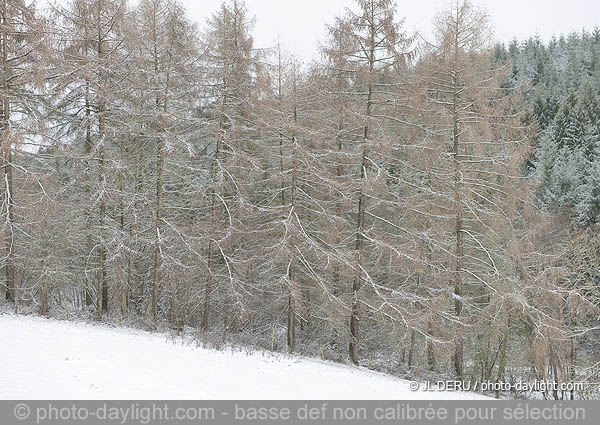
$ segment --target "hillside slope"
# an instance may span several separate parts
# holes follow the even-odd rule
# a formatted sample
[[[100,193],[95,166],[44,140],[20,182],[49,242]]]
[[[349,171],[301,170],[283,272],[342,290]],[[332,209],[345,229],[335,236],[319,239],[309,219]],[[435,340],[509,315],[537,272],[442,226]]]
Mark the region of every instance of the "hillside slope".
[[[414,392],[409,390],[409,383],[386,375],[358,368],[310,359],[262,353],[247,354],[240,352],[209,350],[174,342],[163,334],[153,334],[136,330],[44,319],[39,317],[0,315],[0,332],[3,342],[0,352],[0,399],[432,399],[477,399],[483,396],[469,393]]]

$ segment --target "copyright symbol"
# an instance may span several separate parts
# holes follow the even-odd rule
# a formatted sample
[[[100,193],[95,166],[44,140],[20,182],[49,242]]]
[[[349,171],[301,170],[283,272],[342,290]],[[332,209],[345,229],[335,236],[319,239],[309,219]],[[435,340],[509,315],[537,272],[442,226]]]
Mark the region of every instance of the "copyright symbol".
[[[415,381],[411,381],[409,385],[409,389],[412,391],[416,391],[419,390],[419,383]]]
[[[23,420],[27,419],[30,415],[30,410],[29,406],[23,403],[18,403],[14,408],[14,415],[17,419],[22,420]]]

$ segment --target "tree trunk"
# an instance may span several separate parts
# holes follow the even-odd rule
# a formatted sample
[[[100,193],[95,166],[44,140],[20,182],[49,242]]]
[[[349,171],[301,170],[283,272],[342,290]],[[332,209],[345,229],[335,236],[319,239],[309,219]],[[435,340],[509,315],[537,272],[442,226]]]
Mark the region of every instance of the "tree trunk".
[[[221,144],[222,119],[219,125],[219,133],[217,136],[215,154],[213,161],[212,174],[212,186],[210,196],[211,202],[210,210],[211,212],[211,220],[207,259],[207,277],[205,285],[204,297],[204,301],[201,326],[203,330],[207,330],[209,323],[209,318],[211,302],[212,283],[213,273],[213,248],[217,222],[216,199],[216,171],[218,166]]]
[[[98,319],[102,320],[103,311],[108,311],[108,288],[106,284],[106,266],[105,262],[106,258],[104,239],[104,229],[106,210],[105,192],[106,188],[105,161],[105,146],[106,108],[104,99],[100,98],[98,105],[98,130],[99,150],[98,154],[99,172],[99,182],[101,193],[99,205],[99,230],[100,240],[98,252],[98,259],[99,263],[98,267],[97,286],[97,309]],[[103,51],[103,42],[100,24],[98,24],[98,58],[102,59],[104,54]]]
[[[295,342],[295,326],[296,324],[295,301],[294,297],[297,292],[295,277],[296,250],[295,241],[295,225],[298,220],[296,208],[297,196],[297,140],[294,134],[292,140],[292,175],[291,198],[291,203],[290,220],[295,224],[290,226],[291,230],[289,253],[290,253],[289,270],[288,320],[287,335],[288,350],[291,354],[294,350]],[[296,82],[295,67],[294,63],[293,78],[293,118],[294,126],[297,125]]]
[[[428,338],[427,341],[427,353],[428,367],[430,371],[435,371],[436,367],[436,362],[434,346],[432,339],[433,338]],[[433,334],[433,325],[431,321],[429,321],[428,326],[428,333],[431,337]]]
[[[408,354],[408,366],[410,367],[414,366],[414,360],[416,344],[416,334],[413,329],[410,332],[410,342]]]
[[[369,122],[371,114],[373,90],[373,73],[375,62],[375,30],[374,23],[371,23],[370,34],[369,70],[368,77],[368,91],[366,105],[366,122],[364,126],[361,167],[360,186],[359,192],[355,250],[356,260],[356,270],[352,288],[352,302],[350,322],[350,336],[349,353],[351,361],[357,366],[359,363],[359,353],[358,349],[359,339],[359,316],[360,312],[359,303],[359,291],[361,286],[363,263],[363,250],[364,238],[365,214],[367,199],[365,195],[365,185],[367,176],[368,160]],[[374,16],[373,9],[370,16]]]
[[[85,93],[84,97],[85,107],[85,124],[86,132],[84,148],[84,160],[85,190],[86,200],[90,200],[91,190],[91,174],[89,157],[92,151],[91,122],[91,117],[92,109],[90,99],[90,82],[87,74],[85,77]],[[88,272],[87,268],[88,262],[88,257],[93,248],[93,243],[91,235],[91,225],[90,208],[84,205],[85,225],[86,251],[84,256],[85,294],[85,302],[87,306],[93,305],[92,283],[88,279]],[[83,45],[85,60],[86,67],[88,63],[88,38],[89,38],[87,22],[84,22],[84,45]],[[86,14],[85,19],[88,19]]]
[[[5,190],[6,219],[5,238],[5,245],[6,261],[5,268],[6,290],[6,299],[15,302],[15,311],[18,312],[18,290],[15,279],[14,260],[14,235],[13,231],[14,209],[13,177],[12,172],[12,142],[10,134],[10,89],[8,81],[9,72],[8,49],[8,34],[7,1],[2,0],[2,34],[1,38],[2,46],[2,115],[0,118],[0,140],[3,146],[3,175]]]
[[[154,255],[153,284],[152,309],[152,319],[156,324],[157,316],[157,309],[159,288],[161,257],[161,237],[160,233],[161,229],[161,218],[162,196],[163,176],[164,154],[161,138],[158,139],[156,191],[157,196],[155,214],[155,232]]]
[[[464,253],[463,240],[462,181],[461,160],[460,153],[459,105],[458,106],[460,88],[458,72],[456,68],[458,60],[458,41],[459,33],[457,28],[455,32],[455,48],[454,67],[452,72],[453,86],[453,126],[452,133],[454,164],[454,183],[455,219],[455,231],[456,235],[455,256],[454,285],[455,309],[455,315],[457,319],[461,316],[463,308],[462,293],[463,284],[462,279],[463,259]],[[457,335],[455,341],[455,350],[453,358],[453,364],[455,372],[458,378],[462,378],[464,373],[464,343],[461,335]],[[456,21],[459,22],[458,15]]]
[[[129,259],[130,255],[126,249],[122,249],[121,260],[121,271],[120,300],[121,316],[125,317],[127,313],[129,297],[130,279],[130,263]],[[120,219],[120,229],[123,236],[125,235],[125,217],[124,194],[125,183],[124,182],[125,178],[124,173],[124,169],[119,176],[119,183],[120,197],[119,201]],[[121,140],[120,147],[120,155],[122,163],[125,163],[126,159],[125,153],[124,140]]]
[[[499,357],[498,364],[497,377],[496,382],[499,383],[503,382],[506,365],[507,349],[508,341],[510,333],[509,326],[510,328],[510,320],[511,319],[507,318],[506,323],[503,334],[502,340],[500,344],[499,351]],[[500,397],[499,391],[496,391],[496,398]]]

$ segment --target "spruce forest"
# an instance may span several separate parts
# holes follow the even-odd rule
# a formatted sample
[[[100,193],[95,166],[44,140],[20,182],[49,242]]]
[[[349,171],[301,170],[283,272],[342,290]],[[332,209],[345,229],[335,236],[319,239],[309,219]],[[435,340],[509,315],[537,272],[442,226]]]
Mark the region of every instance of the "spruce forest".
[[[235,346],[303,355],[363,366],[407,378],[494,381],[600,382],[600,29],[586,29],[545,40],[536,37],[497,44],[486,10],[467,0],[455,0],[435,21],[435,39],[429,40],[404,28],[401,7],[391,0],[357,0],[330,23],[313,62],[301,63],[282,43],[259,49],[253,44],[254,16],[241,0],[227,0],[203,23],[194,23],[177,0],[68,0],[38,6],[26,0],[0,0],[0,266],[1,310],[170,331],[215,348]],[[598,398],[598,385],[579,391],[549,391],[543,396],[552,399]]]

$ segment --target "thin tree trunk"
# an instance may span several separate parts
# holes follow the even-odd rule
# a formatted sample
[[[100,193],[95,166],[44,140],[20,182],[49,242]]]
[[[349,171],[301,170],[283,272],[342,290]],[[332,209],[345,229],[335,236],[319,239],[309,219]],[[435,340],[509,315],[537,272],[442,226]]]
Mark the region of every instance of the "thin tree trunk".
[[[410,367],[414,366],[414,360],[416,344],[416,333],[411,328],[410,335],[410,343],[408,355],[408,366]]]
[[[101,97],[98,104],[98,130],[99,150],[98,154],[99,170],[99,182],[101,193],[99,207],[99,226],[100,242],[98,252],[98,262],[99,260],[97,283],[97,307],[98,319],[102,320],[103,311],[108,311],[108,289],[106,283],[105,247],[104,242],[104,228],[106,211],[105,190],[106,181],[105,170],[105,135],[106,119],[105,115],[106,111],[105,102]],[[101,61],[103,57],[103,42],[100,23],[98,20],[98,57]],[[100,15],[97,19],[100,20]]]
[[[576,376],[577,350],[577,336],[572,336],[570,339],[569,367],[568,375],[570,380],[572,385],[575,382]],[[571,400],[574,400],[574,387],[572,387],[570,392],[570,396]],[[573,321],[572,319],[571,326],[574,330],[576,324],[574,319]]]
[[[14,209],[14,201],[12,167],[12,142],[10,136],[10,90],[8,80],[9,73],[8,50],[8,28],[7,7],[6,0],[2,0],[2,7],[2,87],[2,116],[0,120],[1,132],[0,136],[3,146],[3,172],[5,191],[6,215],[5,245],[6,261],[5,267],[6,289],[6,299],[15,302],[15,311],[18,312],[18,288],[15,280],[14,261],[14,235],[13,231]]]
[[[121,273],[120,304],[122,317],[126,316],[128,307],[129,289],[129,270],[128,266],[129,262],[129,253],[123,246],[121,258]],[[125,171],[123,170],[119,176],[119,183],[120,197],[119,201],[120,219],[120,227],[121,233],[124,237],[125,231],[125,218],[124,195],[125,179],[124,175]],[[120,153],[121,161],[125,164],[125,156],[124,141],[122,140],[120,144]]]
[[[210,195],[211,203],[211,220],[207,259],[207,278],[205,288],[204,301],[201,326],[203,330],[207,330],[209,323],[209,316],[210,312],[213,272],[213,261],[214,239],[217,225],[216,192],[216,183],[217,171],[223,135],[225,114],[226,96],[224,96],[221,107],[221,112],[219,122],[218,133],[216,139],[216,145],[212,168],[212,186]]]
[[[85,124],[86,132],[84,148],[85,188],[86,200],[90,199],[91,192],[90,183],[90,165],[89,158],[92,151],[91,122],[91,114],[92,110],[90,100],[90,82],[87,74],[85,77],[85,93],[84,97],[85,105]],[[85,283],[85,301],[87,306],[93,305],[93,300],[91,283],[88,279],[88,272],[87,267],[89,254],[93,248],[93,242],[91,236],[91,223],[90,210],[85,204],[84,208],[85,212],[85,229],[86,247],[84,267]],[[86,67],[88,63],[88,40],[89,38],[87,22],[84,22],[84,45],[83,45],[85,60]],[[87,12],[84,17],[87,18]]]
[[[139,215],[140,207],[140,203],[139,198],[142,192],[142,180],[143,176],[142,169],[142,150],[139,145],[136,150],[135,160],[136,162],[135,166],[134,201],[134,208],[135,212],[132,219],[131,230],[132,237],[135,237],[136,248],[139,244],[138,237],[138,233],[137,216]],[[146,314],[146,310],[144,304],[145,297],[146,279],[138,280],[139,272],[139,262],[138,255],[136,255],[133,260],[133,284],[137,289],[137,296],[136,298],[138,314]]]
[[[295,226],[291,226],[291,231],[289,253],[290,253],[289,270],[288,321],[287,334],[288,352],[293,353],[295,346],[295,331],[296,319],[295,304],[296,284],[295,277],[296,255]],[[290,218],[295,224],[298,220],[296,208],[297,204],[297,140],[295,134],[292,137],[292,174],[291,197],[291,205]],[[293,84],[293,121],[295,127],[297,124],[297,96],[296,65],[294,62],[292,86]]]
[[[287,336],[288,352],[293,353],[295,346],[295,326],[296,322],[295,305],[295,295],[296,291],[295,284],[295,265],[296,261],[295,254],[295,238],[293,226],[292,225],[289,250],[290,254],[288,278],[289,282],[288,307],[287,330]],[[296,139],[294,135],[292,139],[293,143],[292,164],[292,176],[291,199],[291,203],[290,220],[297,221],[296,210],[296,186],[297,182],[296,178],[297,174],[296,151]]]
[[[433,338],[428,338],[427,341],[427,353],[428,367],[430,371],[435,371],[436,367],[436,362],[434,346],[432,339]],[[433,325],[432,321],[428,321],[428,333],[431,337],[433,334]]]
[[[159,288],[161,257],[161,237],[160,233],[161,229],[161,216],[163,181],[163,176],[164,154],[161,138],[158,139],[157,166],[156,197],[155,222],[154,262],[152,308],[152,318],[155,323],[157,319],[157,309]]]
[[[509,340],[510,332],[510,320],[511,319],[507,318],[506,323],[503,334],[502,340],[500,344],[499,351],[498,367],[497,374],[496,382],[499,383],[503,382],[505,370],[506,370],[507,348]],[[496,391],[496,398],[500,397],[499,391]]]
[[[453,127],[452,131],[454,162],[454,190],[455,212],[455,230],[456,234],[455,257],[454,284],[455,310],[455,315],[457,319],[461,316],[463,308],[462,295],[463,284],[462,280],[463,258],[464,254],[463,239],[462,182],[462,175],[460,157],[460,143],[459,139],[460,135],[458,111],[459,89],[460,91],[458,71],[456,67],[458,59],[458,39],[459,35],[457,27],[455,34],[454,68],[452,72],[453,86]],[[455,342],[455,350],[453,358],[453,363],[455,372],[458,377],[462,379],[464,372],[464,343],[461,335],[457,335]],[[456,21],[458,24],[459,20],[457,15]]]
[[[98,319],[102,320],[103,310],[108,310],[108,305],[107,288],[105,280],[106,276],[105,261],[105,249],[103,233],[105,219],[106,209],[103,192],[100,200],[99,213],[100,214],[99,225],[100,243],[98,253],[98,259],[99,263],[97,281],[97,307]],[[101,190],[104,191],[105,178],[104,167],[105,158],[104,151],[104,146],[101,145],[99,155],[99,177]],[[100,114],[100,137],[101,143],[104,143],[104,116],[102,111]]]
[[[368,90],[366,106],[366,122],[364,127],[363,140],[363,148],[361,164],[360,188],[359,192],[355,250],[356,256],[356,271],[352,289],[352,302],[350,322],[350,334],[349,353],[351,361],[357,366],[359,363],[359,353],[358,349],[359,341],[359,316],[360,312],[359,303],[359,291],[361,286],[363,263],[363,255],[365,216],[366,205],[367,199],[365,195],[366,172],[368,167],[368,160],[369,122],[371,114],[373,90],[373,74],[375,59],[375,30],[374,22],[371,22],[370,29],[369,74],[368,72]],[[374,19],[373,4],[371,10],[371,18]]]
[[[160,280],[161,252],[161,236],[160,232],[161,226],[161,214],[163,175],[163,164],[164,162],[163,143],[162,139],[159,135],[156,140],[157,144],[156,171],[156,192],[154,244],[153,284],[152,301],[152,319],[156,324],[157,318],[159,286]],[[158,43],[156,29],[157,24],[156,20],[157,6],[154,2],[152,36],[153,34],[153,60],[155,79],[156,85],[159,81],[158,68],[158,50],[157,45]],[[158,88],[155,88],[155,112],[160,113],[160,102]],[[160,126],[160,117],[157,117]],[[160,132],[160,128],[156,130]]]

